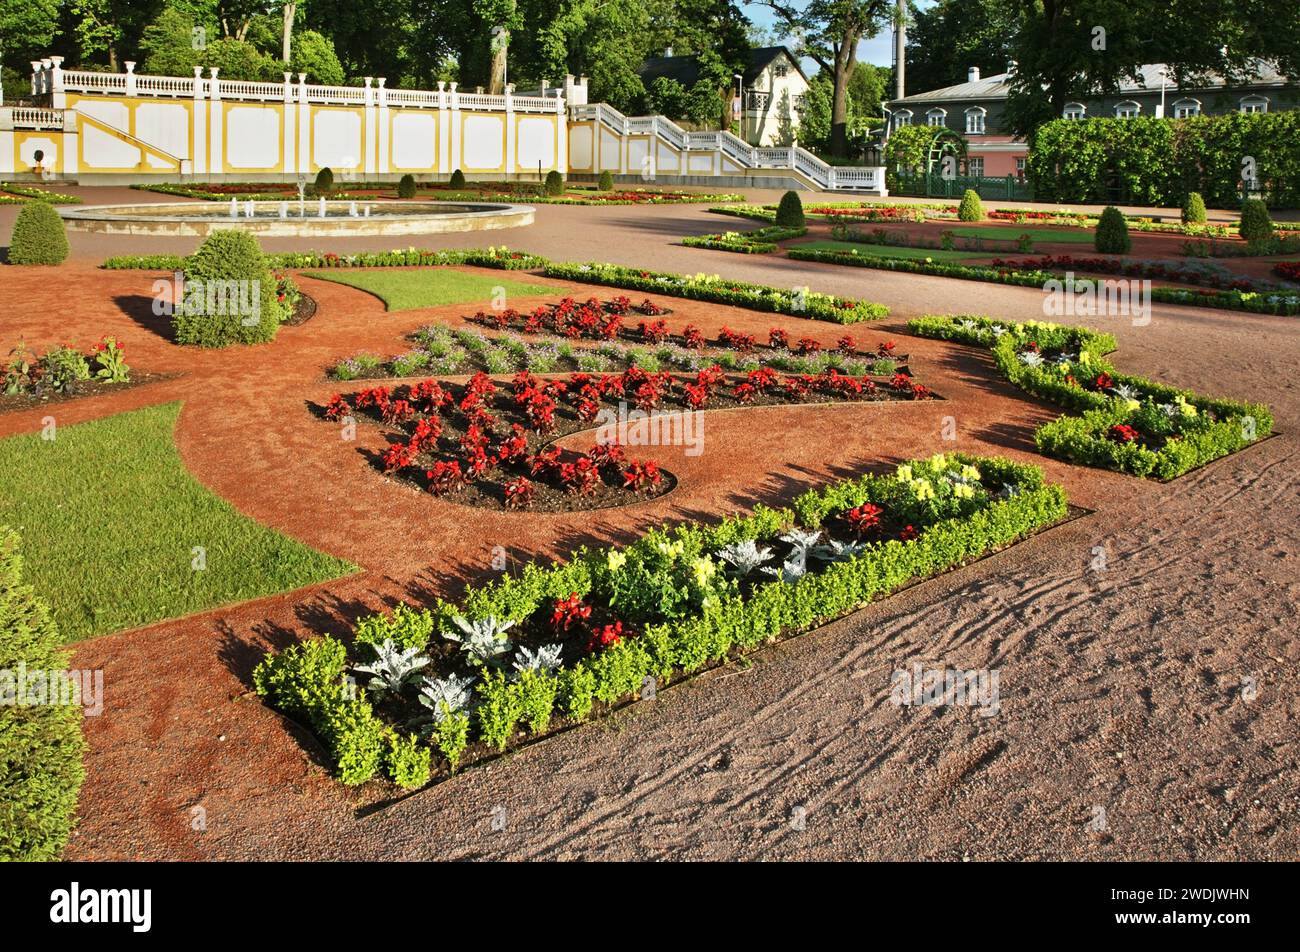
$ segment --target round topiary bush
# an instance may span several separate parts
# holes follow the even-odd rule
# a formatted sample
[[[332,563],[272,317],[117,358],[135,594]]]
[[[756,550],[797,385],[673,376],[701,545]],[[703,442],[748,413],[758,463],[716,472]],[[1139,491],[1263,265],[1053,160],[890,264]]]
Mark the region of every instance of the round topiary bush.
[[[1202,225],[1206,223],[1207,219],[1206,207],[1202,195],[1194,191],[1189,193],[1182,209],[1181,221],[1184,225]]]
[[[416,183],[412,174],[403,174],[399,182],[397,192],[399,199],[411,199],[415,198],[416,192]]]
[[[614,187],[614,183],[612,173],[608,170],[604,170],[599,174],[597,186],[600,191],[611,191]]]
[[[1262,199],[1247,199],[1242,205],[1239,231],[1241,238],[1249,242],[1268,239],[1273,235],[1274,227],[1265,203]]]
[[[805,226],[805,218],[801,199],[795,191],[789,190],[782,196],[775,215],[775,225],[784,227],[801,228]]]
[[[315,194],[320,195],[327,195],[333,190],[334,184],[334,176],[331,169],[327,166],[321,168],[317,174],[314,183]]]
[[[272,340],[286,315],[284,306],[278,300],[277,284],[256,237],[237,228],[214,231],[206,238],[194,255],[187,259],[184,271],[183,301],[172,311],[177,343],[211,347],[222,347],[237,343],[260,343]]]
[[[544,191],[547,196],[557,197],[563,195],[565,190],[565,184],[562,174],[557,170],[551,170],[546,175],[544,185]]]
[[[82,707],[74,703],[48,703],[50,684],[63,689],[69,682],[51,680],[48,673],[68,670],[70,656],[60,649],[61,639],[47,609],[29,585],[23,584],[18,535],[0,526],[0,670],[9,677],[0,677],[0,692],[16,696],[19,686],[12,675],[23,664],[28,680],[23,687],[29,701],[38,683],[45,687],[47,703],[0,703],[0,861],[49,861],[58,857],[73,826],[78,794],[84,778],[83,757],[85,746],[81,730]],[[37,683],[32,677],[47,674]]]
[[[958,211],[958,220],[965,222],[977,222],[983,220],[984,215],[980,196],[972,189],[967,189],[961,200]]]
[[[9,261],[14,264],[27,265],[57,265],[65,260],[70,250],[63,220],[49,203],[42,201],[30,201],[22,208],[13,227],[9,250]]]
[[[1111,254],[1127,254],[1131,247],[1131,243],[1126,222],[1121,212],[1115,206],[1107,206],[1101,214],[1095,233],[1095,250],[1100,253]]]
[[[451,175],[449,184],[452,189],[462,189],[466,187],[466,180],[464,174],[460,169],[455,169]]]

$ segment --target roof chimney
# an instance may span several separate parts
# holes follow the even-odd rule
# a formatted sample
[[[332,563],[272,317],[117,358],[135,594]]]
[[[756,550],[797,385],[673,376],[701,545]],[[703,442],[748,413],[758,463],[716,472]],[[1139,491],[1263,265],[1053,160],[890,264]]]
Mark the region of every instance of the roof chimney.
[[[668,45],[665,49],[664,54],[665,57],[672,57],[674,54],[673,47]]]
[[[1009,60],[1008,62],[1006,71],[1009,76],[1015,76],[1017,69],[1017,62],[1014,60]]]
[[[978,67],[970,67],[968,70],[968,82],[977,82],[980,78],[980,71]]]

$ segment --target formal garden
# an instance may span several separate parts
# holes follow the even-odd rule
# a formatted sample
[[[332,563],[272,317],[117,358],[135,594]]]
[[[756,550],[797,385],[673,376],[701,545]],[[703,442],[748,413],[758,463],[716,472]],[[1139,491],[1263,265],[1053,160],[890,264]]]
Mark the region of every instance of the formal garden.
[[[875,301],[869,280],[855,296],[726,275],[728,262],[773,259],[1032,288],[1101,286],[1107,278],[1150,280],[1154,302],[1258,315],[1300,315],[1299,233],[1274,225],[1265,209],[1247,205],[1237,222],[1210,224],[1194,200],[1178,219],[985,207],[971,194],[959,204],[802,201],[795,192],[768,206],[734,195],[570,188],[501,191],[459,183],[418,193],[590,205],[702,203],[760,228],[680,237],[692,255],[715,255],[697,274],[607,261],[564,261],[513,248],[269,250],[240,227],[214,231],[190,254],[130,251],[77,265],[54,203],[76,197],[5,186],[19,205],[5,271],[32,283],[75,281],[82,310],[63,328],[36,319],[5,341],[0,450],[6,481],[0,497],[0,647],[7,665],[68,666],[68,651],[104,640],[226,626],[232,690],[281,718],[280,752],[298,749],[312,771],[338,779],[354,804],[374,804],[437,784],[588,721],[606,721],[708,671],[743,670],[772,645],[819,630],[895,593],[964,568],[1092,514],[1065,491],[1101,479],[1173,484],[1273,436],[1273,412],[1262,401],[1223,397],[1217,372],[1188,389],[1116,367],[1121,349],[1102,318],[1050,321],[987,313],[931,313]],[[2,856],[55,857],[72,828],[85,744],[67,710],[4,708]],[[926,436],[951,403],[953,414],[1002,414],[1019,433],[960,450]],[[148,187],[200,200],[287,201],[288,187]],[[313,192],[348,199],[412,198],[411,184],[315,182]],[[817,473],[785,469],[783,450],[807,444],[839,462]],[[269,638],[255,636],[262,605],[299,609],[298,622]],[[328,621],[304,609],[313,597],[337,592],[346,609]],[[488,571],[470,553],[507,541],[517,554]],[[390,583],[436,561],[440,574],[417,592]],[[781,470],[776,491],[746,494],[747,484]]]

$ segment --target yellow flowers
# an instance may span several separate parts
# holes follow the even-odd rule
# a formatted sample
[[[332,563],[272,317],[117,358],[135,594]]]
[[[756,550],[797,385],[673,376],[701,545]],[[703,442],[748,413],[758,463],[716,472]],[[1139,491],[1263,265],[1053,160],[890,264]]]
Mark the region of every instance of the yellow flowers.
[[[910,482],[912,479],[913,472],[910,464],[902,464],[897,468],[896,475],[898,479],[904,482]]]
[[[966,464],[961,468],[960,475],[962,479],[972,483],[981,481],[981,475],[977,469],[972,465]]]
[[[936,470],[942,470],[946,468],[948,463],[946,456],[943,453],[932,455],[928,462],[930,466]]]
[[[974,497],[974,487],[967,483],[956,483],[954,486],[954,497],[961,499],[970,499]]]
[[[930,481],[924,478],[912,480],[910,487],[915,497],[919,501],[923,501],[933,499],[935,495],[933,487]]]
[[[684,550],[684,544],[681,539],[673,543],[659,542],[656,547],[659,552],[670,559],[675,559],[681,556]]]
[[[622,551],[616,550],[610,550],[607,555],[607,567],[610,572],[615,572],[622,568],[627,562],[627,557]]]
[[[1138,410],[1141,405],[1140,401],[1136,399],[1129,399],[1125,401],[1126,409],[1131,412]]]
[[[716,564],[708,556],[703,556],[693,561],[691,566],[696,584],[702,588],[707,588],[717,570]]]

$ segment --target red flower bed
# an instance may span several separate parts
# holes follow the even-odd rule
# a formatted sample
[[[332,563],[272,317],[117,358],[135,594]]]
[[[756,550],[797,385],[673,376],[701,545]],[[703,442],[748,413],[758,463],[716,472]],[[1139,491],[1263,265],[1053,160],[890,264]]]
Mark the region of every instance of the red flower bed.
[[[1295,282],[1300,282],[1300,261],[1293,261],[1291,262],[1281,262],[1276,264],[1273,268],[1274,273],[1287,280]]]

